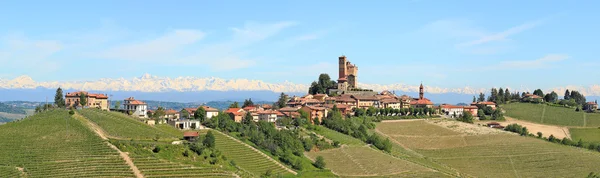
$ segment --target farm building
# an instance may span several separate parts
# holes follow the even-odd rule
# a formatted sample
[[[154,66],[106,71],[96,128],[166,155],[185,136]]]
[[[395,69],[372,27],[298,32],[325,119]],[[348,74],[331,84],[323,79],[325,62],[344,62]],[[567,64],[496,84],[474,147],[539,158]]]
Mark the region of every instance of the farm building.
[[[179,120],[174,120],[167,122],[171,125],[179,129],[185,130],[192,129],[204,129],[204,126],[201,125],[199,120],[194,120],[183,119]]]
[[[189,132],[184,132],[183,136],[184,140],[186,140],[190,142],[194,142],[198,139],[199,135],[199,133],[198,132],[188,131]]]

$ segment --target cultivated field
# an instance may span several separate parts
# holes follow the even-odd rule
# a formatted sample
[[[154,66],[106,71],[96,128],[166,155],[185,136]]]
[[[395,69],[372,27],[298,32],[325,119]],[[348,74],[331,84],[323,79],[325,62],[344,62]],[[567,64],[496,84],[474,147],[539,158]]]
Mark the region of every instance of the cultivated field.
[[[176,163],[171,162],[152,157],[136,156],[132,157],[134,163],[146,178],[161,177],[199,177],[216,178],[235,177],[232,173],[224,171],[218,168],[202,167],[195,167],[195,166]]]
[[[143,123],[123,114],[119,113],[98,110],[96,109],[84,109],[82,110],[78,110],[78,113],[80,113],[85,117],[93,122],[104,130],[110,137],[118,139],[127,139],[146,140],[150,140],[154,139],[158,136],[159,140],[176,140],[183,135],[179,134],[175,135],[177,133],[182,133],[174,128],[167,128],[162,125],[160,129]]]
[[[55,110],[38,114],[21,121],[8,123],[4,125],[0,126],[0,166],[0,174],[4,177],[17,177],[21,172],[27,177],[133,177],[134,175],[131,169],[119,155],[118,152],[112,149],[102,140],[86,127],[79,121],[71,117],[66,110]],[[14,174],[16,169],[19,174]]]
[[[550,125],[540,124],[522,120],[518,120],[510,117],[506,117],[505,121],[495,121],[501,124],[502,126],[506,126],[510,124],[518,124],[522,126],[527,127],[528,131],[533,134],[537,134],[537,132],[542,132],[544,137],[548,137],[552,135],[560,139],[567,138],[571,138],[571,134],[569,134],[569,128],[564,126]],[[476,123],[486,124],[492,121],[480,121]]]
[[[257,177],[263,174],[269,170],[271,170],[273,175],[282,174],[292,174],[276,163],[276,161],[267,156],[263,155],[256,151],[252,149],[248,146],[238,141],[233,138],[228,137],[222,133],[216,131],[212,131],[216,139],[215,140],[216,148],[222,152],[229,160],[234,160],[237,166],[238,166],[245,171]]]
[[[589,172],[597,171],[600,160],[600,153],[561,145],[529,137],[523,137],[512,134],[491,134],[469,135],[458,132],[449,132],[447,128],[423,122],[415,121],[416,123],[405,122],[379,123],[377,129],[387,127],[391,128],[417,127],[422,127],[431,132],[429,138],[425,136],[419,138],[406,136],[414,133],[413,129],[379,130],[385,134],[396,135],[395,139],[410,149],[468,175],[478,177],[585,177]],[[451,136],[441,136],[435,133],[443,133]],[[422,126],[428,124],[432,126]]]
[[[396,177],[396,175],[409,174],[409,173],[416,174],[432,174],[433,170],[421,166],[398,158],[393,157],[378,150],[376,150],[367,146],[344,146],[344,147],[317,152],[305,153],[314,160],[318,156],[323,156],[328,168],[338,175],[345,177],[348,176],[389,176]]]
[[[327,138],[328,139],[340,142],[341,144],[350,145],[359,145],[357,146],[366,145],[363,141],[336,131],[330,129],[323,126],[316,126],[317,128],[314,132]]]
[[[573,138],[572,140],[576,141],[576,142],[580,140],[580,139],[584,141],[589,142],[600,143],[600,128],[570,128],[571,137]]]
[[[506,111],[506,115],[512,117],[516,119],[551,125],[565,126],[588,127],[600,127],[600,113],[596,113],[576,112],[575,109],[567,108],[562,107],[550,106],[543,104],[517,103],[509,103],[511,104],[502,105],[502,108]]]

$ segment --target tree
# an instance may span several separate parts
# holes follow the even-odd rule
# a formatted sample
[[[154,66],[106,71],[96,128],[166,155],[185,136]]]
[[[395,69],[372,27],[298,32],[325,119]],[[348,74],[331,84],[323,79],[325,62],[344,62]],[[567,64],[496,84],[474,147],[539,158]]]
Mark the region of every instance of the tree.
[[[214,148],[215,144],[215,138],[212,132],[213,131],[208,131],[203,141],[203,145],[209,148]]]
[[[153,116],[156,118],[158,118],[162,117],[166,115],[166,112],[164,108],[162,107],[158,107],[158,109],[154,112]]]
[[[467,111],[463,112],[461,116],[457,119],[460,121],[468,123],[473,123],[473,117],[471,113],[469,112],[465,112]]]
[[[323,157],[321,156],[317,156],[315,163],[314,161],[314,166],[320,169],[324,169],[326,164]]]
[[[243,107],[253,106],[254,104],[252,100],[250,99],[252,98],[245,100],[242,107],[245,108]]]
[[[87,97],[85,93],[83,92],[81,92],[80,95],[80,104],[82,107],[83,109],[87,104]]]
[[[491,94],[489,98],[488,97],[488,101],[494,102],[498,102],[496,101],[498,94],[498,92],[496,88],[492,88],[491,90]]]
[[[541,97],[544,97],[544,94],[542,90],[541,89],[538,89],[534,90],[533,94]]]
[[[473,96],[473,101],[471,102],[475,103],[477,101],[475,96]]]
[[[322,73],[324,74],[320,74],[318,80],[313,82],[309,88],[309,94],[325,94],[329,88],[333,88],[336,86],[336,82],[332,80],[328,74]]]
[[[234,102],[228,107],[231,108],[239,108],[239,103],[238,102]]]
[[[506,88],[504,94],[504,100],[505,102],[509,102],[511,99],[511,95],[508,88]]]
[[[477,114],[478,117],[482,117],[485,116],[485,113],[483,109],[478,109]]]
[[[251,113],[249,112],[247,112],[242,121],[242,124],[247,125],[251,125],[249,124],[253,123],[253,117]]]
[[[484,94],[480,92],[478,100],[478,102],[481,102],[485,101],[485,94]]]
[[[180,116],[181,118],[185,118],[189,119],[190,117],[190,113],[185,109],[183,109],[179,112],[181,113]]]
[[[120,109],[121,101],[116,101],[114,107],[114,109],[118,109],[116,110]]]
[[[565,91],[564,98],[565,100],[569,100],[571,95],[568,89]]]
[[[505,103],[504,98],[504,90],[501,88],[499,88],[498,93],[498,97],[497,95],[496,101],[499,103]]]
[[[542,138],[543,135],[542,132],[537,132],[537,136],[538,138]]]
[[[64,108],[65,106],[65,100],[63,94],[63,90],[59,87],[56,91],[56,92],[54,100],[55,105],[59,108]]]
[[[282,92],[280,95],[279,99],[278,100],[275,105],[279,108],[283,108],[287,105],[287,101],[289,100],[287,95]]]
[[[194,113],[194,118],[195,120],[199,120],[200,122],[204,122],[206,119],[206,112],[204,108],[204,107],[201,106],[197,108],[197,109]]]

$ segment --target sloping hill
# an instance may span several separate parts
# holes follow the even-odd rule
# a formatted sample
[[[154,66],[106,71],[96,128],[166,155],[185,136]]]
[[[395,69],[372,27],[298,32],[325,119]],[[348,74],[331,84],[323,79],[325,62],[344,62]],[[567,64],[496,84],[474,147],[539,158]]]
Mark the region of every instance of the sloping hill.
[[[2,165],[0,172],[5,173],[1,175],[15,175],[14,170],[21,171],[28,177],[134,177],[133,172],[116,151],[112,149],[102,140],[80,122],[69,115],[67,111],[63,110],[54,110],[38,114],[21,121],[8,123],[4,125],[0,126],[0,165]]]
[[[126,115],[119,113],[106,111],[102,111],[97,109],[85,109],[77,111],[85,117],[93,122],[103,129],[111,138],[122,139],[151,140],[157,137],[161,140],[176,140],[183,135],[177,135],[173,134],[179,132],[175,128],[169,127],[165,127],[157,128],[153,126],[150,126],[134,119]],[[167,131],[164,130],[171,129]]]
[[[240,168],[252,174],[256,177],[258,177],[268,171],[271,170],[273,175],[281,174],[283,175],[287,174],[291,174],[292,171],[290,171],[278,162],[267,156],[263,154],[259,151],[254,149],[250,146],[245,144],[240,141],[230,137],[222,133],[217,131],[213,131],[216,139],[216,148],[223,152],[224,155],[226,155],[228,159],[232,159]]]
[[[576,113],[575,109],[555,106],[551,106],[544,104],[518,103],[511,103],[509,104],[502,105],[502,108],[506,111],[505,115],[512,117],[516,119],[529,121],[542,124],[563,126],[578,127],[600,127],[600,113],[588,113],[581,111]]]
[[[424,126],[431,134],[414,135],[414,130],[408,129],[384,129],[379,131],[402,143],[407,147],[427,157],[456,169],[471,176],[480,177],[584,177],[592,171],[597,171],[600,160],[600,154],[592,151],[557,144],[529,137],[524,137],[513,134],[487,132],[479,134],[469,134],[457,131],[456,127],[461,127],[461,122],[454,125],[441,126],[433,122],[412,121],[408,122],[378,123],[377,129],[383,125],[389,128],[401,128],[409,126],[428,124]],[[486,127],[481,127],[481,129],[493,129]],[[445,133],[443,135],[434,133]]]

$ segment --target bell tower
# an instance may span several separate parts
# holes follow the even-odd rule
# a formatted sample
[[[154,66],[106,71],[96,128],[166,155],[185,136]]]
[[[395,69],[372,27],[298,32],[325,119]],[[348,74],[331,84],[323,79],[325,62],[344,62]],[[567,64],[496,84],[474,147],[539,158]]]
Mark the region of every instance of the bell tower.
[[[424,88],[422,82],[419,88],[419,99],[424,99]]]
[[[343,55],[339,57],[339,77],[337,78],[346,78],[347,72],[347,61],[346,56]]]

